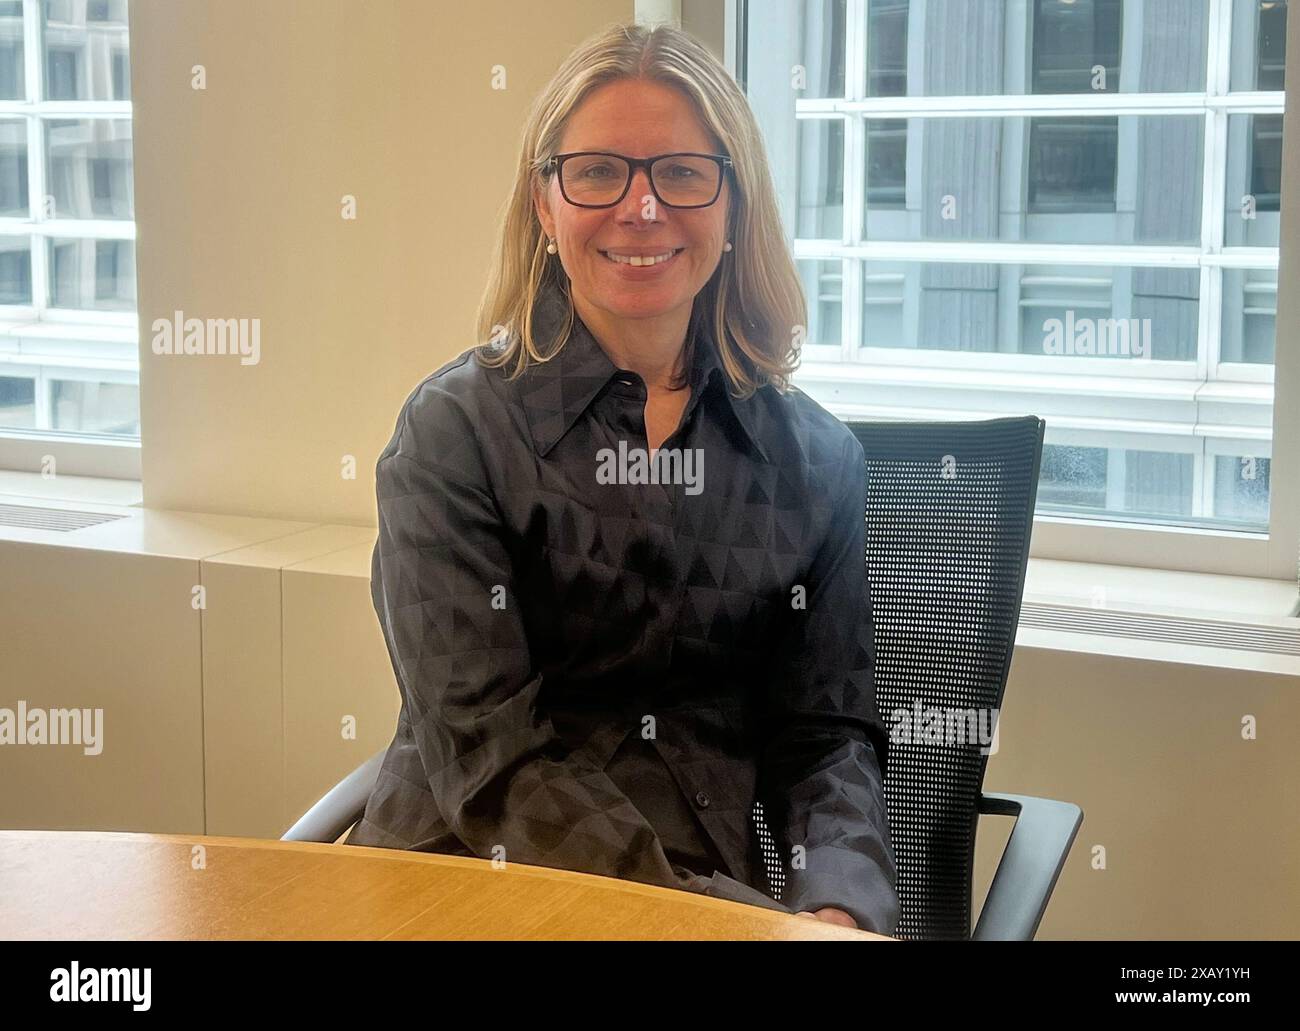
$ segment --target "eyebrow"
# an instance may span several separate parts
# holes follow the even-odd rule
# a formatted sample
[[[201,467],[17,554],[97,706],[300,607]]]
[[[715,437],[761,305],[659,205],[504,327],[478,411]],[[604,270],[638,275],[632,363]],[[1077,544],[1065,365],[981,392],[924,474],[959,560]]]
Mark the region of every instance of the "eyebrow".
[[[721,153],[719,149],[705,148],[696,148],[688,146],[679,146],[671,149],[642,154],[632,153],[615,148],[599,146],[576,146],[564,148],[557,148],[557,153],[592,152],[614,154],[618,156],[637,158],[643,158],[681,153],[695,153],[710,154]]]

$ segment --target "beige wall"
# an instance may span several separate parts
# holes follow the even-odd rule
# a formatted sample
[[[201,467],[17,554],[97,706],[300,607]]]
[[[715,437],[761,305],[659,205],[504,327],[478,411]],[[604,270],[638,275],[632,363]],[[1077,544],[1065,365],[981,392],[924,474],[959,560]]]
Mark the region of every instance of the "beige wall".
[[[726,5],[724,0],[683,0],[681,7],[681,27],[692,34],[711,49],[721,59],[725,59],[726,19]]]
[[[0,750],[0,829],[92,829],[277,838],[335,783],[392,739],[401,700],[371,601],[369,580],[374,531],[366,528],[97,506],[122,518],[76,533],[77,547],[58,531],[0,527],[0,706],[100,710],[98,753],[71,744],[16,744]]]
[[[1085,818],[1040,930],[1039,938],[1134,939],[1269,939],[1300,938],[1300,770],[1295,762],[1292,729],[1300,718],[1295,659],[1273,655],[1257,669],[1231,669],[1208,663],[1224,662],[1225,654],[1188,646],[1156,646],[1167,655],[1159,661],[1102,653],[1107,648],[1141,649],[1144,645],[1021,629],[1007,687],[999,730],[999,751],[989,761],[984,790],[1066,800],[1081,806]],[[976,851],[975,907],[981,906],[1011,824],[1008,818],[982,817]],[[1259,733],[1254,740],[1242,739],[1242,718],[1254,715]],[[1071,651],[1047,646],[1047,641],[1070,642]]]
[[[0,705],[15,710],[20,700],[31,710],[73,709],[102,710],[100,752],[94,755],[75,745],[44,746],[8,745],[0,749],[0,829],[82,829],[203,833],[203,684],[198,658],[201,638],[200,615],[189,603],[192,587],[199,582],[199,563],[193,554],[143,554],[61,548],[0,538]]]
[[[164,508],[374,526],[373,466],[405,397],[420,379],[474,343],[471,329],[500,208],[509,187],[522,120],[531,99],[571,47],[608,22],[631,19],[633,0],[568,0],[558,3],[314,0],[134,0],[131,16],[139,287],[144,504]],[[261,319],[261,362],[243,367],[235,358],[154,356],[150,347],[152,321],[178,309],[192,317]],[[341,197],[357,197],[357,220],[341,218]],[[492,65],[506,69],[506,90],[491,89]],[[206,68],[206,90],[190,88],[195,64]],[[356,456],[356,479],[340,475],[345,455]]]

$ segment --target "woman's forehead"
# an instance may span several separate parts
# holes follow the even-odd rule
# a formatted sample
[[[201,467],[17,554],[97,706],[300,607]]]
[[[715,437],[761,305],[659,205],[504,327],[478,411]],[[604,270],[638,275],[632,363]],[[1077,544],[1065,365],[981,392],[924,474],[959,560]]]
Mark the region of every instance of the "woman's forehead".
[[[611,150],[631,156],[644,156],[680,150],[712,150],[716,145],[687,98],[677,90],[649,80],[621,80],[597,88],[587,95],[568,118],[561,145],[562,150]]]

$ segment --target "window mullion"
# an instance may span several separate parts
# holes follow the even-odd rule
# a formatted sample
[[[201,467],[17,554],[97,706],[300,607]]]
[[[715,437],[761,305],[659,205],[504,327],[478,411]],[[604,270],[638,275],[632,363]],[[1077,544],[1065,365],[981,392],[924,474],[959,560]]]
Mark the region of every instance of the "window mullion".
[[[33,226],[31,258],[32,262],[32,294],[33,308],[37,318],[43,318],[49,306],[48,238],[39,230],[45,220],[45,210],[48,193],[48,181],[45,157],[45,124],[38,116],[29,119],[29,187]]]
[[[46,367],[44,365],[36,367],[34,379],[34,428],[38,430],[45,430],[54,429],[53,424],[50,401],[51,381]]]
[[[866,217],[866,198],[867,136],[865,118],[851,114],[845,116],[845,213],[844,242],[851,247],[863,241]],[[867,0],[846,0],[845,92],[847,101],[860,100],[866,96],[868,76],[867,62],[868,32]],[[841,315],[841,356],[843,361],[855,361],[861,353],[864,329],[862,302],[863,262],[845,256],[840,260],[842,292]]]
[[[1225,241],[1225,221],[1228,209],[1227,186],[1228,112],[1224,106],[1207,104],[1204,128],[1201,233],[1203,254],[1220,255]],[[1217,379],[1222,355],[1222,316],[1223,268],[1216,263],[1203,266],[1200,281],[1200,311],[1197,351],[1198,375],[1204,380]],[[1232,41],[1232,0],[1209,0],[1206,78],[1206,101],[1222,99],[1230,93]]]
[[[24,37],[24,56],[25,96],[28,104],[36,104],[44,99],[44,56],[43,49],[41,0],[24,0],[23,13]]]
[[[28,165],[29,209],[34,229],[44,221],[48,186],[46,162],[46,126],[40,115],[32,114],[28,119]],[[28,103],[36,106],[45,98],[44,78],[45,65],[40,3],[36,0],[24,0],[25,83]],[[36,230],[31,238],[32,307],[37,320],[43,317],[49,305],[48,245],[45,237]]]
[[[867,94],[867,53],[868,39],[867,0],[846,0],[846,39],[845,80],[846,100],[854,101],[864,99]]]

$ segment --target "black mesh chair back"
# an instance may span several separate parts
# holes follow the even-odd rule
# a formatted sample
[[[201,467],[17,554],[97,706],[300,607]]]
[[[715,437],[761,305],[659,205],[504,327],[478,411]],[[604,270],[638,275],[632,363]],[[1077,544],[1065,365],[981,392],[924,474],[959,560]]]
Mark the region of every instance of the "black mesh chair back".
[[[978,806],[988,755],[988,738],[1001,704],[1014,645],[1030,543],[1044,427],[1037,416],[976,421],[849,423],[865,452],[868,474],[866,557],[873,616],[877,700],[891,737],[884,784],[892,841],[898,862],[901,915],[897,936],[911,939],[968,939],[971,934],[971,888]]]

